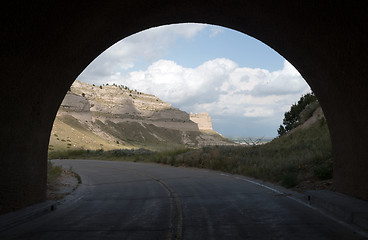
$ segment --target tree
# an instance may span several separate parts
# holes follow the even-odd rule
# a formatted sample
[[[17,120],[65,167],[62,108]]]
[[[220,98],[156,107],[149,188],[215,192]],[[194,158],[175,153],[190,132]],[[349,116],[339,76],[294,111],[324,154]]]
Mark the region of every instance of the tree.
[[[279,129],[277,131],[279,136],[281,136],[287,133],[286,132],[286,131],[283,125],[280,125]]]
[[[281,136],[285,134],[289,131],[293,129],[300,124],[300,113],[304,110],[306,106],[313,102],[317,101],[317,99],[313,92],[312,92],[301,96],[301,97],[298,102],[293,104],[288,112],[285,112],[284,116],[283,123],[284,126],[280,125],[280,128],[276,131],[278,131],[279,136]]]

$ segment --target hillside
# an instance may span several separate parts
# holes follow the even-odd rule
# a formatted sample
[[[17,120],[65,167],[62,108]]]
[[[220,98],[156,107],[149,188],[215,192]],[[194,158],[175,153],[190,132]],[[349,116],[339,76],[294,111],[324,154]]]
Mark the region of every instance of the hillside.
[[[317,107],[305,121],[285,135],[276,138],[266,144],[258,145],[247,145],[206,147],[188,152],[161,157],[156,157],[153,161],[161,163],[166,163],[177,166],[187,166],[213,169],[231,173],[244,175],[283,185],[294,189],[301,192],[308,189],[333,189],[332,177],[333,173],[333,162],[332,147],[328,127],[322,111],[321,107]]]
[[[332,147],[328,127],[321,108],[317,107],[306,120],[297,127],[265,144],[257,145],[206,146],[198,149],[183,149],[154,152],[143,150],[134,151],[130,150],[96,151],[80,151],[54,152],[48,156],[52,158],[99,159],[122,161],[142,161],[162,163],[174,166],[183,166],[205,168],[227,172],[234,174],[244,175],[275,183],[302,192],[308,189],[333,189],[332,175],[333,175],[333,162]]]
[[[162,101],[155,96],[132,90],[124,86],[111,85],[103,86],[96,86],[89,84],[75,81],[66,95],[58,111],[50,138],[49,150],[86,149],[94,150],[99,149],[109,150],[113,149],[138,148],[146,148],[152,150],[164,150],[174,147],[198,147],[212,145],[230,145],[234,143],[223,137],[212,129],[211,119],[207,113],[197,114],[189,114],[173,107],[168,103]]]
[[[293,123],[293,128],[269,142],[261,145],[256,144],[240,145],[229,144],[227,145],[205,146],[195,149],[171,149],[167,148],[160,152],[155,152],[144,150],[124,150],[102,151],[78,151],[56,152],[49,154],[50,159],[57,158],[100,159],[122,161],[144,161],[168,164],[175,166],[183,166],[213,169],[236,174],[244,175],[283,185],[284,186],[302,192],[308,189],[333,189],[333,184],[332,180],[334,159],[333,158],[331,140],[326,120],[317,100],[308,104],[298,112],[298,121]],[[207,117],[201,119],[208,119],[209,116],[203,115]],[[209,127],[208,123],[204,126]]]

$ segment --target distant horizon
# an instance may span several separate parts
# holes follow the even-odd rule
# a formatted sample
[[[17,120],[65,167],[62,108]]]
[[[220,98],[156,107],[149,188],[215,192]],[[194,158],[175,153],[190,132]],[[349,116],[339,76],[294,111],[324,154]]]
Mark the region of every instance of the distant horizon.
[[[243,138],[241,139],[245,138],[258,139],[263,139],[268,140],[273,139],[276,137],[266,136],[229,136],[223,135],[224,137],[229,138]]]
[[[217,133],[219,133],[223,136],[227,138],[243,138],[241,139],[248,138],[254,138],[259,139],[257,138],[272,139],[276,137],[277,136],[255,136],[237,135],[225,135],[219,132]],[[211,113],[205,112],[186,112],[189,114],[193,114],[208,113],[211,118],[212,118],[210,114]],[[99,84],[101,85],[96,85],[99,86],[107,86],[107,84]],[[128,86],[124,85],[125,86],[132,90],[136,90],[134,89],[133,89]],[[85,83],[89,84],[93,85],[92,84],[87,82],[82,82]],[[179,110],[183,111],[185,111],[179,108],[178,108]],[[112,85],[114,84],[108,84],[108,86]],[[77,80],[75,81],[79,81],[81,82],[83,81]],[[147,94],[149,93],[146,93],[142,92],[142,93]],[[151,95],[153,94],[148,94]],[[214,130],[217,132],[215,129]],[[170,102],[169,104],[171,104]]]
[[[77,80],[97,85],[108,84],[124,85],[148,94],[152,94],[169,103],[174,107],[189,113],[208,112],[212,120],[213,129],[224,136],[264,136],[273,137],[277,136],[277,130],[282,121],[284,113],[305,93],[310,92],[310,88],[296,69],[286,60],[271,48],[254,38],[228,28],[204,24],[173,24],[149,29],[132,35],[113,45],[93,61],[80,75]]]

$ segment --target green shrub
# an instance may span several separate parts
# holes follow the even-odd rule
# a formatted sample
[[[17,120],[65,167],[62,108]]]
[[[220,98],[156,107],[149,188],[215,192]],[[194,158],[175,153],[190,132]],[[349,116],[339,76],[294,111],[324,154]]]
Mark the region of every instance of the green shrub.
[[[47,179],[47,183],[49,184],[55,182],[59,176],[60,176],[62,172],[62,168],[59,166],[54,166],[49,160],[48,164]]]
[[[314,101],[306,106],[302,112],[300,113],[299,118],[299,123],[302,124],[310,118],[313,114],[316,109],[320,106],[318,101]]]
[[[297,173],[293,172],[287,172],[282,175],[282,179],[281,182],[284,187],[289,188],[296,186],[298,183],[298,177]]]
[[[325,180],[329,179],[333,177],[333,167],[332,163],[328,162],[323,162],[319,164],[318,164],[313,167],[314,176],[321,180]]]

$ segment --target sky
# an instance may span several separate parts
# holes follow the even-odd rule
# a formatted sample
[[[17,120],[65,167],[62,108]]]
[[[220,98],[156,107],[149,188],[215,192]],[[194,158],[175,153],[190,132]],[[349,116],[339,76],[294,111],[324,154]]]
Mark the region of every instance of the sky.
[[[208,112],[211,117],[214,130],[225,136],[262,137],[275,137],[285,113],[302,95],[311,91],[309,86],[296,69],[278,53],[263,43],[245,34],[223,27],[204,24],[187,23],[162,26],[146,30],[130,36],[116,43],[91,62],[87,68],[80,74],[77,80],[97,85],[112,84],[124,85],[145,93],[153,94],[183,111],[196,113]]]

